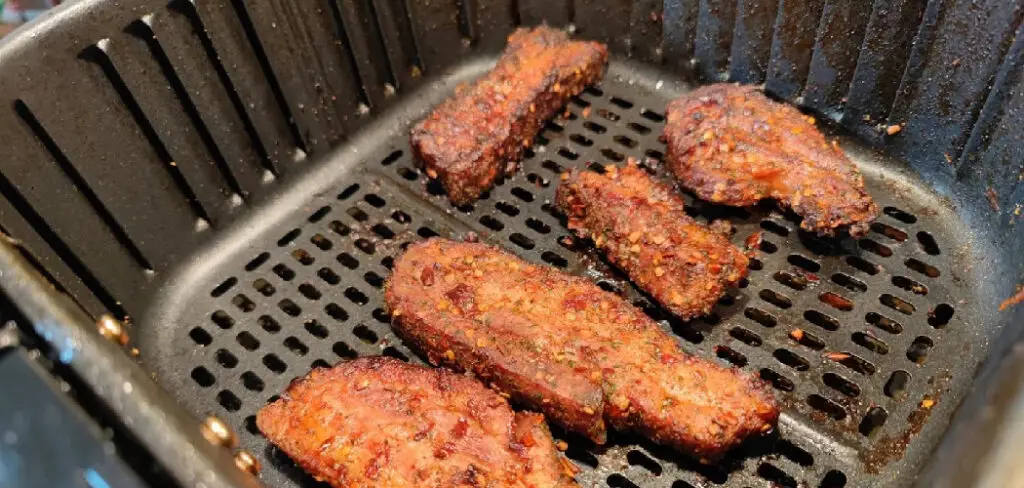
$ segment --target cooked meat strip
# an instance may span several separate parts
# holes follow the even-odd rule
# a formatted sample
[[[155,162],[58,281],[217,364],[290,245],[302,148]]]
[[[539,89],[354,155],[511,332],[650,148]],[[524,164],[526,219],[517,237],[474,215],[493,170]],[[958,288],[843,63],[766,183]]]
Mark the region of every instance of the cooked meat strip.
[[[564,174],[556,193],[556,203],[568,217],[568,225],[580,238],[590,238],[612,264],[621,269],[640,287],[670,311],[685,320],[709,313],[726,288],[746,275],[748,258],[721,233],[695,221],[684,212],[685,203],[670,186],[655,180],[633,163],[624,167],[606,166],[606,174],[574,170]]]
[[[838,228],[845,228],[854,237],[865,235],[878,212],[876,205],[866,191],[859,169],[842,151],[835,142],[829,143],[813,123],[813,118],[803,115],[795,107],[771,101],[754,87],[728,84],[717,84],[699,88],[668,104],[664,136],[668,145],[667,166],[681,184],[692,190],[702,199],[735,206],[752,206],[762,199],[770,198],[790,207],[803,218],[802,229],[825,235],[833,235]]]
[[[780,413],[771,395],[760,380],[683,353],[676,339],[664,332],[656,323],[618,296],[601,290],[589,281],[543,266],[533,265],[496,248],[481,243],[460,243],[436,238],[414,244],[396,261],[385,295],[396,332],[432,362],[470,371],[516,402],[543,412],[548,418],[601,444],[606,440],[606,421],[616,429],[636,431],[659,443],[675,447],[703,459],[715,459],[746,437],[770,429]]]
[[[510,34],[507,47],[494,69],[485,76],[440,105],[425,119],[411,129],[411,143],[418,160],[430,177],[440,179],[452,203],[459,205],[471,203],[492,186],[500,175],[514,172],[525,148],[529,146],[545,121],[555,115],[571,97],[580,93],[586,85],[597,82],[601,78],[607,59],[607,47],[597,42],[570,41],[567,33],[545,26],[531,29],[521,28]]]
[[[257,426],[271,441],[317,479],[337,488],[377,486],[400,487],[455,487],[564,488],[579,487],[571,477],[576,468],[558,453],[540,414],[512,412],[506,400],[473,379],[447,371],[412,365],[387,357],[368,357],[346,362],[329,369],[315,369],[305,377],[292,383],[280,399],[263,408],[257,415]]]

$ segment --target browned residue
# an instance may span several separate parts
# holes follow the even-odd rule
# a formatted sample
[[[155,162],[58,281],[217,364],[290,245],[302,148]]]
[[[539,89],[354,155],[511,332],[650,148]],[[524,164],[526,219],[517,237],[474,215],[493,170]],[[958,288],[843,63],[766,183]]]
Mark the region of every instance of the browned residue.
[[[990,206],[994,211],[998,212],[1000,209],[998,194],[996,192],[993,187],[988,187],[985,192],[985,195],[988,200]]]
[[[1017,292],[1012,296],[1003,301],[999,306],[999,311],[1003,311],[1012,306],[1014,306],[1024,301],[1024,286],[1018,284],[1017,288]]]

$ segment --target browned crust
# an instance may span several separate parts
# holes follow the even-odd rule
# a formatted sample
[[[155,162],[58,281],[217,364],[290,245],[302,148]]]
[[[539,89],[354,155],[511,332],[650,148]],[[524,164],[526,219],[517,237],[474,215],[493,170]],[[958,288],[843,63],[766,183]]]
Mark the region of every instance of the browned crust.
[[[558,453],[540,414],[513,413],[505,400],[475,380],[446,371],[411,365],[388,357],[360,358],[328,369],[315,369],[305,377],[292,383],[280,399],[263,408],[257,416],[257,426],[273,442],[313,476],[337,488],[376,486],[403,487],[462,487],[495,486],[519,488],[579,487],[572,479],[573,469]]]
[[[529,146],[545,121],[553,116],[571,97],[580,93],[586,85],[597,82],[601,78],[607,59],[607,48],[602,44],[594,42],[570,41],[568,35],[562,31],[543,26],[531,29],[521,28],[510,35],[507,48],[492,71],[439,106],[411,129],[411,144],[419,162],[431,178],[439,178],[453,204],[460,205],[471,203],[492,186],[500,175],[513,173],[524,149]]]
[[[630,164],[622,168],[607,165],[605,174],[588,171],[572,171],[564,175],[556,193],[556,203],[568,217],[568,225],[579,237],[590,238],[612,263],[625,272],[630,279],[670,311],[685,320],[709,313],[726,289],[746,275],[748,258],[724,236],[695,221],[684,212],[684,202],[671,187],[655,180],[635,165]]]
[[[637,431],[659,443],[666,444],[705,459],[716,458],[748,436],[770,429],[780,412],[764,383],[746,374],[684,354],[675,339],[663,332],[657,324],[619,297],[601,290],[590,282],[544,266],[533,265],[491,246],[432,239],[412,245],[396,262],[384,295],[397,333],[432,361],[472,372],[526,406],[543,412],[548,419],[603,443],[605,421],[619,429]]]
[[[834,142],[830,144],[815,126],[812,119],[791,106],[773,102],[753,87],[728,84],[718,84],[700,88],[670,103],[667,109],[664,135],[668,145],[667,166],[679,182],[705,200],[737,206],[750,206],[767,197],[779,201],[803,217],[801,228],[824,235],[833,235],[837,229],[846,228],[851,236],[863,236],[879,211],[866,191],[859,169]]]

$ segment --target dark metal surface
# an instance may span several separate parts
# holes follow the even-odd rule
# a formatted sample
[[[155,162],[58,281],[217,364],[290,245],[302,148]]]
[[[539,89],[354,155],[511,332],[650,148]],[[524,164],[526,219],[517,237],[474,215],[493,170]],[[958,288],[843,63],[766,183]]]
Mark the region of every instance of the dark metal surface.
[[[635,84],[607,85],[607,93],[635,103],[629,110],[604,97],[590,102],[634,117],[642,104],[660,111],[674,79],[764,82],[771,95],[809,107],[909,165],[909,170],[847,141],[871,176],[875,194],[919,217],[903,244],[871,236],[894,251],[878,274],[860,278],[869,289],[856,295],[854,312],[835,311],[845,325],[827,334],[828,344],[858,350],[865,303],[880,308],[879,294],[899,296],[918,306],[896,338],[879,336],[890,348],[875,364],[889,372],[920,335],[935,343],[924,366],[907,366],[916,388],[941,364],[952,370],[949,387],[904,460],[887,465],[879,481],[908,484],[943,432],[977,365],[991,345],[993,352],[974,394],[983,399],[1003,373],[1000,364],[1019,337],[1007,324],[1024,321],[1024,306],[997,314],[996,307],[1023,280],[1024,244],[1019,225],[1024,197],[1021,156],[1021,0],[876,0],[860,9],[832,0],[647,1],[341,0],[210,1],[76,0],[0,42],[0,126],[0,230],[18,238],[32,254],[30,262],[93,316],[106,312],[135,317],[132,335],[144,340],[142,365],[171,383],[163,385],[196,411],[221,408],[205,390],[183,394],[196,385],[179,364],[186,329],[210,322],[207,316],[179,324],[188,307],[224,277],[242,274],[246,262],[282,237],[273,234],[308,217],[303,207],[333,198],[344,182],[371,179],[356,166],[374,166],[404,142],[404,126],[452,88],[448,68],[471,74],[474,56],[495,53],[512,27],[545,21],[610,43],[615,53],[654,64],[629,65]],[[842,422],[813,420],[804,395],[821,389],[835,401],[843,397],[825,385],[818,355],[788,344],[812,366],[793,372],[769,349],[789,341],[783,330],[806,322],[797,298],[814,294],[790,291],[765,271],[748,287],[766,286],[795,300],[789,311],[776,311],[780,325],[763,332],[756,348],[729,334],[735,323],[726,320],[708,329],[696,351],[723,344],[747,358],[749,369],[766,365],[794,382],[796,414],[783,434],[813,454],[810,467],[783,456],[766,461],[814,486],[829,469],[849,470],[865,446],[909,423],[911,398],[886,406],[888,419],[878,433],[863,439],[856,429],[876,395],[880,373],[857,379],[862,393],[840,405],[850,412]],[[573,253],[551,244],[560,227],[540,206],[551,187],[533,189],[528,172],[494,192],[514,204],[516,185],[535,196],[512,217],[496,206],[488,219],[447,209],[439,196],[426,208],[418,199],[418,181],[408,183],[392,169],[407,164],[408,153],[379,172],[390,176],[382,192],[452,230],[489,230],[502,243],[536,260],[553,251],[577,267]],[[630,154],[642,156],[647,147],[613,139],[616,134],[650,144],[658,123],[639,116],[653,133],[640,134],[620,120],[601,135],[569,123],[592,147],[551,136],[550,152],[530,160],[568,165],[555,146],[563,144],[579,156],[575,163]],[[647,445],[634,455],[621,445],[602,458],[625,468],[630,479],[671,482],[672,472],[698,485],[714,474],[696,475]],[[990,438],[953,436],[945,441],[925,479],[949,479],[950,459],[983,459]],[[942,252],[925,260],[944,271],[935,284],[898,265],[918,246],[918,230],[933,233]],[[770,467],[761,470],[756,446],[731,483],[789,483]],[[772,241],[780,250],[764,258],[765,270],[791,265],[782,251],[807,246],[784,217],[790,234]],[[933,331],[925,318],[938,292],[963,325]],[[991,423],[990,408],[979,398],[959,412],[957,433]],[[353,272],[334,261],[345,286],[363,289],[371,303],[375,295],[362,267]],[[370,319],[366,327],[377,327],[378,344],[364,344],[354,335],[344,341],[362,353],[379,350],[387,327]],[[893,284],[895,270],[930,287],[921,298]],[[104,349],[77,359],[90,367],[105,366],[118,351]],[[242,280],[255,305],[277,307]],[[654,456],[662,474],[648,471],[641,455]],[[535,243],[528,251],[509,239],[514,233]],[[40,308],[49,298],[32,294],[19,297]],[[314,347],[303,328],[293,335],[313,351]],[[1014,396],[993,397],[1007,413]],[[630,486],[621,477],[602,480],[611,486]],[[848,266],[827,255],[820,266]],[[109,386],[97,375],[87,377],[102,391]],[[281,335],[273,345],[293,355]],[[160,406],[143,399],[138,413]],[[822,288],[838,286],[822,271]],[[900,123],[900,133],[886,136],[886,127]],[[291,365],[281,379],[306,370]],[[379,256],[372,271],[383,277]],[[833,424],[853,423],[846,433]]]
[[[986,350],[985,339],[995,333],[979,304],[975,251],[969,233],[951,209],[900,165],[842,138],[848,152],[866,172],[870,189],[885,210],[871,236],[860,241],[819,239],[799,231],[793,216],[765,206],[747,212],[690,201],[692,213],[702,220],[724,218],[736,225],[735,242],[762,231],[765,242],[747,284],[723,299],[711,317],[684,323],[672,319],[598,259],[565,239],[570,234],[550,204],[561,170],[596,163],[621,163],[631,157],[657,168],[662,152],[660,107],[686,88],[662,73],[616,61],[601,89],[588,91],[542,133],[521,171],[472,206],[451,208],[438,185],[429,183],[412,167],[405,127],[460,82],[487,66],[477,63],[452,74],[386,115],[388,122],[356,139],[228,233],[181,271],[164,300],[141,320],[151,326],[138,332],[144,363],[195,415],[218,414],[239,428],[244,446],[265,457],[263,481],[272,486],[308,486],[309,480],[255,431],[254,417],[259,408],[310,369],[360,355],[383,354],[418,360],[391,332],[381,298],[390,263],[404,243],[434,234],[461,237],[469,232],[531,260],[563,268],[621,292],[677,334],[683,347],[695,354],[740,367],[771,380],[786,407],[779,440],[749,445],[722,464],[710,468],[631,436],[615,436],[610,447],[599,449],[569,435],[570,457],[585,469],[580,478],[584,485],[655,486],[718,484],[740,487],[770,483],[815,485],[843,477],[847,486],[904,486],[910,479],[893,473],[916,473],[940,437]]]

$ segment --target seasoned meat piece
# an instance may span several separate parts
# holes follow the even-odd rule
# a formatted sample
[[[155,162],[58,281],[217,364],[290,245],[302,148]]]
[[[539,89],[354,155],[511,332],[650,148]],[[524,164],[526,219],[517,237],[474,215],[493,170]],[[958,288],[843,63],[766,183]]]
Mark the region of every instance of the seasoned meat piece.
[[[748,258],[721,233],[695,221],[684,212],[684,203],[671,187],[655,180],[633,163],[621,168],[607,165],[605,174],[574,170],[564,175],[556,193],[556,203],[568,217],[568,225],[579,237],[590,238],[613,264],[624,271],[637,285],[673,313],[686,320],[708,313],[727,288],[746,275]]]
[[[668,144],[667,166],[681,184],[692,190],[702,199],[730,205],[750,206],[765,198],[776,199],[803,217],[801,228],[824,235],[833,235],[837,228],[845,227],[855,237],[865,235],[879,210],[866,191],[860,172],[835,143],[830,144],[814,125],[813,120],[791,106],[773,102],[753,87],[728,84],[718,84],[700,88],[668,104],[664,135]]]
[[[328,369],[316,369],[290,386],[280,399],[263,408],[257,415],[257,427],[273,442],[313,476],[337,488],[378,486],[399,487],[498,487],[520,488],[579,487],[572,478],[575,467],[556,452],[551,435],[539,414],[512,412],[507,401],[475,380],[447,371],[412,365],[387,357],[360,358]]]
[[[605,292],[590,282],[544,266],[535,266],[489,245],[432,239],[412,245],[396,262],[385,295],[396,332],[431,361],[474,372],[494,388],[530,408],[542,411],[549,419],[603,444],[607,422],[617,429],[637,431],[658,443],[670,445],[704,459],[714,459],[749,435],[771,429],[779,410],[765,386],[755,378],[682,353],[676,339],[663,332],[655,322],[614,294]]]
[[[418,160],[431,178],[439,178],[453,203],[459,205],[471,203],[492,186],[499,175],[513,173],[525,148],[529,146],[545,121],[555,115],[571,97],[580,93],[586,85],[597,82],[602,76],[608,49],[602,44],[594,42],[570,41],[567,33],[544,26],[532,29],[520,28],[510,35],[507,48],[492,71],[439,106],[424,120],[415,125],[411,132],[411,143]]]

